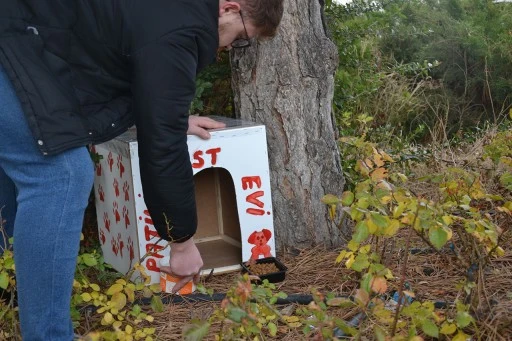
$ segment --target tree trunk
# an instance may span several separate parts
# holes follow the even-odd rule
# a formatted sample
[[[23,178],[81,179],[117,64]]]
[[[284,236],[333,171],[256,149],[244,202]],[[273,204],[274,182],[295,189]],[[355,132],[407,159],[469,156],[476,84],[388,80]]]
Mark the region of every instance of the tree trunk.
[[[277,248],[298,248],[320,244],[331,247],[340,245],[344,240],[344,227],[337,221],[330,221],[327,207],[320,200],[326,194],[342,195],[344,183],[331,108],[334,88],[334,75],[338,62],[337,48],[326,35],[323,23],[322,5],[316,0],[286,0],[285,11],[278,35],[271,41],[256,44],[245,50],[233,52],[231,57],[232,81],[236,111],[241,118],[266,124],[267,130],[274,220]]]

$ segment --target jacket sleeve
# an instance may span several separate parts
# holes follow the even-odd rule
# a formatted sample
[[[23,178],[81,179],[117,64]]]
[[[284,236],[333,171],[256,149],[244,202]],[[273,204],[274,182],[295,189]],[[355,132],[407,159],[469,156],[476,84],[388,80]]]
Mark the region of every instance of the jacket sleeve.
[[[188,113],[190,104],[195,94],[195,80],[197,71],[198,51],[197,40],[192,33],[184,30],[167,35],[139,50],[133,56],[133,91],[141,177],[144,199],[156,229],[164,240],[182,242],[193,236],[197,227],[197,218],[192,169],[187,145]]]

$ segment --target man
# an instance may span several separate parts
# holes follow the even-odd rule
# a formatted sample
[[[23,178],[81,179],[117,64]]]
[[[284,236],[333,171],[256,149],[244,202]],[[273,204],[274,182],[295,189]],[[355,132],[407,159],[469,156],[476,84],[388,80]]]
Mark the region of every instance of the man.
[[[9,234],[13,234],[21,328],[23,340],[71,340],[73,336],[69,307],[83,214],[92,185],[93,168],[85,145],[106,141],[120,134],[133,124],[137,126],[141,176],[145,201],[160,236],[172,243],[173,254],[168,270],[183,278],[182,285],[196,276],[204,263],[192,239],[197,223],[192,173],[186,142],[187,132],[208,138],[206,129],[222,127],[219,123],[204,118],[188,117],[189,106],[195,94],[195,78],[198,72],[215,59],[217,48],[247,47],[251,38],[273,37],[283,12],[282,0],[10,0],[0,2],[0,204]]]

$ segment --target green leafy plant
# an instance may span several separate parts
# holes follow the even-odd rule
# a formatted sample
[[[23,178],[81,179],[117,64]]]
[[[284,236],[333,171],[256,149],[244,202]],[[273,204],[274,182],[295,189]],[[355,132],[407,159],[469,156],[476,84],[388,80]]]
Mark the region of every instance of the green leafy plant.
[[[297,314],[302,319],[294,323],[303,325],[303,333],[306,338],[311,339],[328,340],[336,338],[341,334],[345,336],[357,336],[359,333],[358,329],[348,323],[341,318],[332,316],[329,311],[329,307],[353,307],[357,304],[349,299],[336,297],[332,294],[324,294],[315,289],[312,290],[313,301],[306,306],[298,307]]]
[[[212,88],[212,83],[201,79],[196,80],[196,93],[195,97],[192,102],[189,111],[192,113],[198,111],[202,111],[204,108],[204,103],[202,99],[201,98],[205,90]]]
[[[512,20],[508,4],[481,1],[445,0],[436,2],[392,0],[380,1],[355,0],[347,4],[328,3],[326,13],[332,38],[338,47],[340,62],[335,81],[334,109],[337,119],[349,112],[355,117],[366,115],[373,118],[373,127],[386,126],[386,131],[392,131],[392,135],[411,134],[418,140],[452,138],[460,131],[475,126],[481,118],[497,123],[505,116],[512,104],[510,94],[512,88],[511,37]],[[343,135],[358,136],[344,131],[342,126]],[[425,127],[420,131],[416,130],[419,125]]]
[[[326,195],[323,200],[333,214],[333,210],[340,208],[355,223],[354,232],[346,250],[342,251],[336,261],[345,263],[346,267],[361,274],[360,288],[357,295],[362,310],[379,321],[375,333],[378,339],[384,339],[387,335],[399,339],[422,335],[437,337],[441,334],[450,335],[457,332],[456,339],[461,341],[465,334],[463,330],[473,320],[469,314],[467,306],[457,304],[455,323],[439,318],[432,302],[405,304],[405,297],[414,297],[414,293],[405,289],[407,263],[412,235],[416,235],[435,252],[448,246],[462,268],[480,272],[493,257],[503,255],[502,236],[506,231],[499,227],[487,212],[490,206],[510,214],[509,206],[512,202],[504,202],[502,197],[486,193],[478,175],[459,168],[449,168],[442,173],[430,175],[421,179],[438,185],[440,195],[437,201],[414,195],[405,186],[409,179],[403,174],[393,171],[394,159],[363,138],[341,138],[359,150],[360,158],[355,160],[353,170],[360,176],[353,189],[343,193],[341,197]],[[379,296],[387,291],[388,283],[394,280],[394,274],[381,260],[386,239],[396,237],[399,233],[406,236],[405,256],[401,266],[399,281],[394,284],[397,288],[398,297],[395,308],[387,308]],[[474,305],[479,305],[474,290],[476,278],[468,278],[462,287]]]
[[[190,109],[190,114],[209,115],[217,115],[230,117],[234,116],[233,107],[233,95],[231,87],[231,71],[229,59],[229,54],[226,50],[217,53],[217,59],[216,63],[210,65],[203,70],[198,76],[196,83],[196,94]]]
[[[277,324],[279,320],[284,324],[288,324],[287,319],[272,305],[280,298],[286,298],[286,294],[281,292],[275,293],[273,292],[276,288],[274,284],[270,283],[265,279],[261,285],[251,284],[249,275],[245,274],[237,281],[236,285],[227,292],[226,297],[208,320],[202,323],[197,321],[194,325],[187,327],[184,334],[185,339],[196,340],[199,335],[204,336],[212,324],[220,324],[220,330],[216,337],[217,340],[228,340],[244,338],[247,339],[252,339],[260,337],[265,333],[275,337],[278,331]]]
[[[8,237],[4,228],[4,221],[2,217],[2,210],[0,207],[0,233],[5,241],[8,241],[8,245],[0,250],[0,332],[0,339],[9,339],[19,335],[18,314],[18,309],[15,302],[16,291],[15,267],[12,247],[13,243],[13,238],[8,238]]]
[[[512,191],[512,131],[506,130],[507,131],[498,132],[496,136],[491,143],[486,146],[484,156],[490,158],[493,162],[495,166],[501,169],[498,171],[499,181],[503,187],[509,191]],[[510,115],[512,120],[512,109]]]

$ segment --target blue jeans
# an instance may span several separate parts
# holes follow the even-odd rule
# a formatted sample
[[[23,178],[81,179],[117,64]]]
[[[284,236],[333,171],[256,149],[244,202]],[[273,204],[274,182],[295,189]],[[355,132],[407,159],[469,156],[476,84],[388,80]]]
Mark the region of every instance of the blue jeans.
[[[74,336],[70,314],[70,302],[84,212],[93,182],[93,165],[87,149],[83,147],[69,150],[55,156],[43,156],[38,149],[27,123],[17,97],[2,67],[0,65],[0,206],[8,233],[14,236],[14,255],[18,296],[19,315],[23,341],[42,340],[60,340],[71,341]]]

